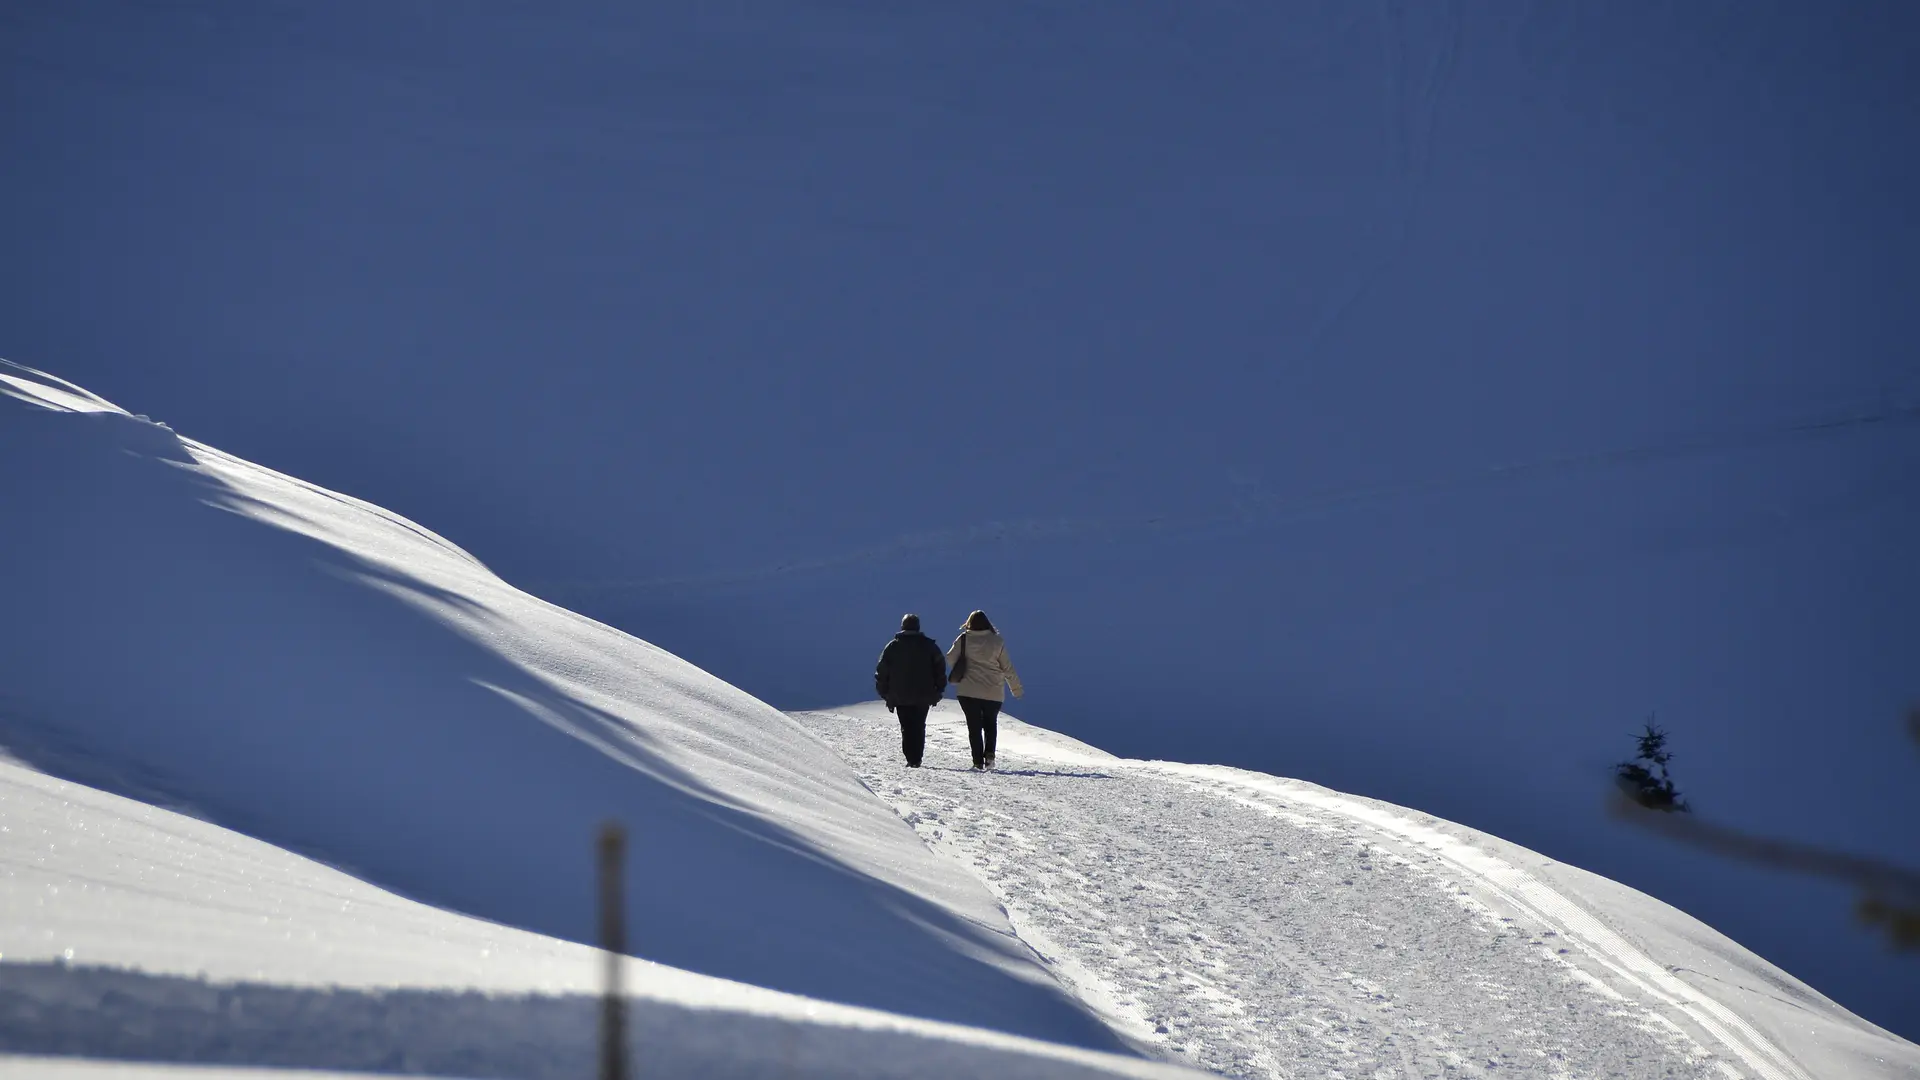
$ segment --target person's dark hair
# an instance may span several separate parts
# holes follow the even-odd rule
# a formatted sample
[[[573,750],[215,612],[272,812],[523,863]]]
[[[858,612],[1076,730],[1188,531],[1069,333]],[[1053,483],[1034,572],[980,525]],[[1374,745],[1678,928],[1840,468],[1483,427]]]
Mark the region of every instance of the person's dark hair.
[[[900,623],[900,628],[902,632],[917,631],[921,629],[921,624],[920,617],[916,614],[909,613],[903,616]]]
[[[962,628],[964,630],[994,632],[995,628],[984,611],[976,610],[969,615]]]

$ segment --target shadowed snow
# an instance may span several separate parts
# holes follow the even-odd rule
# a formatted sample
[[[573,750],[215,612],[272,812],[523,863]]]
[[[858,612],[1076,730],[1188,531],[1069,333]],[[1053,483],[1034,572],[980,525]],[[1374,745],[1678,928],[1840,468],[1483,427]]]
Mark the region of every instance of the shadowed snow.
[[[0,400],[0,455],[23,466],[0,475],[10,528],[0,531],[0,590],[9,600],[0,653],[0,745],[44,771],[172,807],[344,868],[395,893],[573,942],[593,939],[591,840],[598,822],[618,818],[631,828],[628,918],[633,953],[678,967],[816,997],[1111,1049],[1118,1040],[1045,975],[984,888],[929,854],[835,756],[785,715],[648,643],[513,590],[453,544],[396,515],[188,441],[29,369],[8,365],[10,397]]]

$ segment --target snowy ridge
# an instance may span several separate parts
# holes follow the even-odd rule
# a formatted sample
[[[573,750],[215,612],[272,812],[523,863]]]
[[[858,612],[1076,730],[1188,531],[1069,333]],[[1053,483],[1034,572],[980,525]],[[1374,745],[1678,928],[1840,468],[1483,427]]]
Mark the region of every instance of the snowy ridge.
[[[1493,1074],[1509,1067],[1551,1076],[1920,1077],[1920,1048],[1861,1020],[1711,929],[1655,899],[1460,825],[1306,783],[1224,767],[1120,759],[1011,718],[1003,719],[997,774],[966,772],[964,735],[954,715],[934,711],[927,769],[900,769],[884,714],[876,704],[801,715],[861,768],[871,786],[932,844],[975,869],[1004,902],[1015,925],[1068,982],[1119,1026],[1199,1065],[1234,1075],[1299,1076],[1302,1066],[1345,1075]]]
[[[10,397],[27,404],[54,411],[71,412],[100,412],[125,414],[124,410],[79,386],[50,374],[0,359],[0,396]]]
[[[592,941],[590,837],[610,817],[633,825],[628,918],[634,951],[673,967],[810,997],[1111,1051],[1125,1044],[1047,976],[981,884],[928,851],[833,754],[782,713],[654,646],[513,589],[452,543],[396,514],[216,451],[41,372],[8,364],[0,408],[0,454],[27,465],[1,474],[0,585],[11,615],[0,631],[0,748],[47,774],[192,815],[340,868],[385,891],[548,937]],[[16,957],[33,928],[0,919],[0,951]]]

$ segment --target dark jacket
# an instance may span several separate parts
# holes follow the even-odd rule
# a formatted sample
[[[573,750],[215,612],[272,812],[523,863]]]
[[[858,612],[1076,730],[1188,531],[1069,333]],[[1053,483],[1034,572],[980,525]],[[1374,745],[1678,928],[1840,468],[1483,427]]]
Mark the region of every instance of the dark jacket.
[[[945,654],[932,639],[917,631],[901,631],[890,641],[881,654],[875,673],[875,686],[879,696],[889,705],[931,706],[944,698],[947,681],[947,669]]]

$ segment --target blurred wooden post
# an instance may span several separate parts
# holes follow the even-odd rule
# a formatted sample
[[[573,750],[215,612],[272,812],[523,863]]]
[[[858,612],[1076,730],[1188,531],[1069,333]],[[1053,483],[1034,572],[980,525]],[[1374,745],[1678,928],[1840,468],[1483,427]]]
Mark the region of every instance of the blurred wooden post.
[[[604,991],[601,1021],[600,1080],[627,1080],[625,1005],[623,985],[623,964],[626,951],[626,937],[624,923],[623,868],[626,837],[624,829],[618,822],[608,821],[602,825],[598,837],[598,864],[600,935],[605,963]]]

